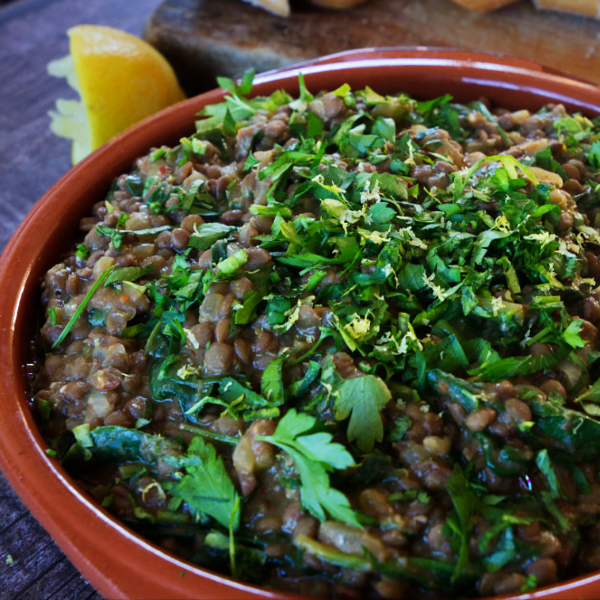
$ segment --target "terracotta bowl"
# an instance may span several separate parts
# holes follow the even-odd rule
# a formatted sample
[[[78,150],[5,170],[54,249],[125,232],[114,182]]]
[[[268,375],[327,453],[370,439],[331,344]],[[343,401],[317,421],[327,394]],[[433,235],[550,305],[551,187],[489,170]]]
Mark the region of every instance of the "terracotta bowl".
[[[30,343],[34,336],[41,277],[70,246],[81,218],[88,214],[93,203],[103,198],[113,178],[129,170],[135,158],[146,153],[152,145],[175,144],[181,136],[192,133],[195,114],[205,105],[222,100],[223,90],[215,90],[181,103],[146,120],[106,144],[60,179],[35,205],[12,238],[0,260],[0,466],[17,493],[83,575],[107,598],[148,599],[171,599],[292,598],[292,596],[245,585],[188,564],[131,532],[83,493],[56,460],[46,457],[46,446],[30,414],[24,367],[30,360]],[[546,102],[563,102],[568,110],[600,115],[600,90],[593,85],[569,78],[534,64],[512,58],[450,50],[414,48],[363,50],[335,55],[293,68],[261,75],[256,80],[253,94],[268,94],[280,87],[297,94],[299,69],[304,73],[309,90],[334,89],[347,82],[355,89],[368,85],[382,93],[403,91],[424,99],[450,92],[461,103],[486,95],[499,106],[537,110]],[[518,597],[523,600],[527,598],[578,599],[600,599],[600,572]]]

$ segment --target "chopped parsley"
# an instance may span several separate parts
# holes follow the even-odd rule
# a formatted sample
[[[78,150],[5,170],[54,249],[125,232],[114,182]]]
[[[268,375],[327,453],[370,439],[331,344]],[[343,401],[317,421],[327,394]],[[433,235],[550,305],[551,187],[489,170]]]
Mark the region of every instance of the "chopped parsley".
[[[360,526],[349,504],[347,497],[339,491],[331,487],[328,473],[336,469],[346,469],[354,464],[353,458],[342,445],[332,442],[332,434],[324,432],[309,433],[315,429],[317,421],[313,416],[297,412],[291,408],[279,422],[275,433],[271,436],[259,438],[278,446],[292,458],[300,476],[302,505],[321,521],[326,520],[326,514],[333,518],[355,526]]]
[[[543,546],[525,542],[520,528],[535,524],[568,548],[587,548],[578,531],[598,520],[588,509],[578,512],[579,498],[592,493],[600,452],[600,376],[594,316],[598,292],[594,262],[600,242],[596,216],[600,201],[600,120],[545,107],[535,117],[546,140],[477,102],[462,106],[448,95],[423,101],[343,85],[326,96],[313,93],[301,75],[297,99],[280,90],[267,97],[250,97],[253,73],[237,82],[219,77],[226,99],[201,111],[194,131],[173,148],[156,148],[134,173],[119,179],[104,207],[112,219],[97,224],[93,232],[57,270],[45,294],[48,336],[62,331],[51,347],[57,352],[70,334],[82,343],[82,358],[105,372],[91,371],[84,410],[63,413],[72,385],[62,380],[35,400],[36,414],[51,432],[66,417],[70,431],[51,441],[51,452],[79,470],[87,464],[116,473],[103,503],[144,533],[178,540],[195,562],[259,584],[271,569],[290,577],[316,576],[343,582],[356,571],[377,582],[390,578],[455,597],[467,597],[485,574],[525,573],[525,566],[544,555]],[[114,366],[103,341],[115,337],[136,355],[136,368]],[[99,244],[116,263],[94,281],[85,263]],[[131,390],[135,402],[116,405],[131,427],[97,425],[114,409],[108,404]],[[323,523],[319,540],[292,528],[304,513]],[[127,202],[156,226],[136,230]],[[265,534],[259,532],[276,512],[285,512],[282,524]],[[64,279],[80,299],[77,303],[53,284]],[[129,320],[115,333],[114,313],[122,310]],[[574,173],[580,173],[580,184],[554,188]],[[527,575],[521,592],[537,589],[537,578]],[[148,365],[139,386],[137,364]],[[525,152],[508,152],[518,142]]]
[[[185,473],[177,483],[168,485],[167,490],[171,493],[170,509],[175,510],[182,501],[186,502],[196,520],[201,520],[203,514],[211,517],[224,527],[236,531],[239,525],[239,497],[224,465],[222,458],[217,455],[213,445],[205,442],[201,437],[195,437],[187,448],[187,456],[177,458],[177,466],[185,469]]]

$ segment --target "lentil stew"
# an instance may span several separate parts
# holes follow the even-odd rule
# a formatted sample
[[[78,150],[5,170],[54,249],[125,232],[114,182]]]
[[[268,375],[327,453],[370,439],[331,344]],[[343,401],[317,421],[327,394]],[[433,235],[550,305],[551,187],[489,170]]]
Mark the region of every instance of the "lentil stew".
[[[38,342],[45,352],[32,405],[52,450],[95,499],[137,531],[192,562],[268,587],[323,597],[440,598],[528,591],[599,567],[600,440],[597,325],[600,320],[598,285],[600,124],[552,104],[535,114],[489,107],[485,99],[459,106],[448,96],[421,103],[404,95],[381,96],[369,88],[355,93],[347,86],[315,98],[302,84],[297,100],[282,92],[249,101],[250,77],[239,85],[223,80],[231,95],[222,104],[206,107],[194,134],[174,148],[160,147],[138,160],[133,171],[118,178],[108,195],[80,225],[86,237],[43,278],[45,319]]]

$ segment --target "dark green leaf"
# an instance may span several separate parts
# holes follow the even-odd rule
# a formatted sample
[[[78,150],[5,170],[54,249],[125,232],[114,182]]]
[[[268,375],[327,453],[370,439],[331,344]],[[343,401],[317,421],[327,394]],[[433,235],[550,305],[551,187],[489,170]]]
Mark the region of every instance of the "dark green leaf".
[[[589,162],[592,167],[596,169],[600,169],[600,140],[594,142],[591,147],[588,157]]]
[[[272,436],[258,438],[269,442],[279,447],[291,456],[300,475],[302,485],[301,492],[302,506],[323,522],[326,518],[326,512],[333,518],[358,527],[360,526],[346,496],[331,487],[327,471],[335,469],[344,469],[354,464],[354,460],[344,447],[331,441],[333,436],[328,433],[307,434],[316,426],[316,418],[303,413],[297,413],[295,409],[290,409],[278,424],[276,431]]]
[[[144,267],[123,267],[114,269],[104,282],[104,286],[120,282],[133,282],[151,272],[153,268],[153,263]]]
[[[409,416],[404,416],[395,420],[393,429],[391,430],[389,434],[386,438],[386,441],[392,443],[401,441],[406,433],[406,432],[410,430],[413,424]]]
[[[454,582],[458,578],[469,563],[469,544],[470,534],[474,524],[473,518],[478,501],[477,496],[468,482],[463,471],[458,464],[455,464],[453,475],[448,481],[446,488],[453,504],[456,515],[450,523],[450,529],[454,532],[458,539],[458,560],[456,564],[452,578]]]
[[[385,383],[380,378],[373,375],[364,375],[364,376],[346,380],[336,389],[335,416],[337,420],[343,420],[350,416],[347,434],[349,441],[356,441],[357,445],[362,452],[369,452],[373,447],[375,441],[381,442],[383,438],[383,426],[380,413],[391,398],[391,394]]]
[[[265,399],[274,405],[278,406],[284,403],[285,399],[285,395],[282,377],[282,369],[286,356],[283,355],[272,360],[263,372],[261,379],[261,392]]]
[[[234,314],[234,321],[236,325],[245,325],[251,322],[255,315],[255,308],[259,305],[263,298],[263,295],[256,291],[252,290],[247,292],[241,306]]]
[[[551,492],[556,497],[561,497],[564,495],[560,486],[558,478],[555,472],[551,461],[547,449],[543,449],[538,452],[536,459],[536,463],[541,472],[544,474]]]
[[[132,174],[127,176],[125,180],[125,184],[130,193],[135,197],[139,197],[143,194],[144,188],[144,183],[142,179],[138,174]]]
[[[239,525],[239,512],[236,508],[239,502],[239,497],[232,482],[227,473],[222,458],[217,456],[214,446],[205,442],[201,437],[195,437],[189,445],[186,457],[178,457],[177,464],[181,467],[185,467],[186,475],[177,483],[169,487],[169,491],[173,498],[181,499],[185,501],[195,516],[206,514],[212,517],[225,528],[231,527],[235,532]]]
[[[206,250],[211,247],[214,242],[218,240],[226,237],[236,229],[235,227],[231,227],[220,223],[203,223],[197,226],[189,241],[189,246],[198,249],[200,252]]]

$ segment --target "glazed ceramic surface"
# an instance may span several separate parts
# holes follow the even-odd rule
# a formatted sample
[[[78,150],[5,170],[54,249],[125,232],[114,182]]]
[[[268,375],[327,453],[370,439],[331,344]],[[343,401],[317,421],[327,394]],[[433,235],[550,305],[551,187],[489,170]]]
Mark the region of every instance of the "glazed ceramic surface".
[[[294,596],[269,591],[233,581],[177,559],[127,529],[83,493],[56,460],[45,455],[46,446],[30,413],[24,365],[31,361],[31,341],[35,334],[41,277],[71,246],[80,219],[89,212],[93,204],[104,197],[114,177],[130,170],[133,161],[154,146],[177,143],[180,137],[193,133],[195,114],[204,106],[222,100],[224,91],[216,90],[180,103],[146,120],[109,142],[66,174],[38,201],[12,238],[0,260],[0,466],[19,496],[87,579],[107,598],[140,599],[290,599]],[[497,105],[509,108],[537,110],[547,102],[562,102],[568,110],[591,115],[600,114],[600,90],[593,85],[572,79],[521,59],[460,51],[415,48],[411,49],[371,49],[342,53],[282,71],[266,73],[256,78],[252,94],[263,95],[282,87],[293,94],[298,92],[298,72],[303,72],[309,90],[332,90],[347,82],[355,89],[368,85],[381,93],[406,92],[422,100],[450,92],[459,103],[487,96]],[[542,598],[569,600],[600,598],[600,573],[595,573],[532,593],[511,597],[515,600]]]

